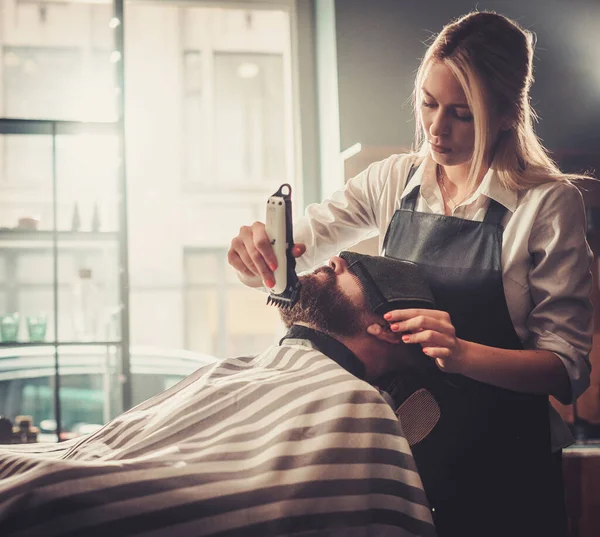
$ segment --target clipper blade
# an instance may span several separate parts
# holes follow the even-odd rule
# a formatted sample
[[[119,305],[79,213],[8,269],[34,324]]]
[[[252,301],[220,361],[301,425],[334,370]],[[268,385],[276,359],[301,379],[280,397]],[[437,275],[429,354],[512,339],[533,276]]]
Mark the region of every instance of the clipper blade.
[[[267,300],[267,305],[272,305],[280,308],[281,309],[290,309],[294,307],[298,300],[300,295],[301,285],[299,281],[297,280],[294,286],[289,286],[285,289],[283,293],[277,295],[271,293]]]

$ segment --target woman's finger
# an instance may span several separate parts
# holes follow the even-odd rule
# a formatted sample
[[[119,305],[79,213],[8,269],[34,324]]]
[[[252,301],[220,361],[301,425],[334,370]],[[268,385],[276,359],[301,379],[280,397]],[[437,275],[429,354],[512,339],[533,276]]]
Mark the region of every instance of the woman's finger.
[[[401,322],[392,322],[390,327],[393,332],[414,333],[425,330],[433,330],[449,334],[449,335],[454,336],[455,330],[450,321],[444,318],[440,318],[422,315],[417,316]]]
[[[240,255],[236,250],[230,249],[227,254],[228,262],[235,270],[245,275],[250,277],[258,275],[248,268],[247,263],[243,261]],[[247,259],[248,263],[250,261],[249,256]]]
[[[416,317],[422,316],[436,318],[442,320],[446,319],[446,320],[450,321],[450,317],[447,312],[439,310],[417,309],[401,309],[397,310],[392,310],[384,315],[384,319],[390,322],[397,321],[404,321]]]
[[[306,248],[305,244],[301,243],[295,243],[293,247],[292,248],[292,255],[296,258],[301,256],[306,252]]]
[[[446,347],[425,347],[421,350],[428,356],[432,358],[441,360],[445,360],[451,357],[451,350]]]
[[[455,342],[455,338],[449,336],[440,332],[432,330],[425,330],[420,332],[408,334],[404,334],[402,337],[403,342],[410,344],[420,344],[424,347],[454,348]]]
[[[272,287],[274,284],[274,277],[273,272],[268,265],[260,251],[256,248],[254,235],[250,235],[244,237],[244,249],[238,252],[243,261],[250,264],[255,273],[259,275],[267,287]]]
[[[248,271],[253,274],[258,275],[256,268],[248,255],[246,249],[245,241],[246,231],[244,230],[250,228],[241,227],[239,235],[232,239],[229,251],[228,252],[228,262],[237,270],[244,273]]]
[[[278,267],[278,261],[269,238],[266,232],[265,225],[261,222],[255,222],[251,227],[252,245],[262,259],[262,261],[267,268],[272,272]]]

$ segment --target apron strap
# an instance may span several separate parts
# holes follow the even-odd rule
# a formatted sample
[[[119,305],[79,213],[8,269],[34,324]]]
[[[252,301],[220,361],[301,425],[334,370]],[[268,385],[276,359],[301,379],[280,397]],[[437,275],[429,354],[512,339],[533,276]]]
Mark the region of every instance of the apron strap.
[[[483,221],[488,224],[500,226],[507,210],[505,207],[495,200],[490,198],[490,202],[485,216]],[[401,209],[413,212],[415,211],[416,204],[420,190],[420,185],[416,185],[401,201]],[[417,168],[416,166],[412,166],[407,177],[407,184],[409,183]]]
[[[494,199],[490,199],[490,202],[485,216],[483,222],[494,225],[500,226],[505,215],[508,209],[502,205]]]
[[[420,185],[416,185],[401,201],[401,209],[408,210],[414,212],[418,195],[420,191]],[[406,183],[407,185],[418,168],[412,165],[407,177]]]

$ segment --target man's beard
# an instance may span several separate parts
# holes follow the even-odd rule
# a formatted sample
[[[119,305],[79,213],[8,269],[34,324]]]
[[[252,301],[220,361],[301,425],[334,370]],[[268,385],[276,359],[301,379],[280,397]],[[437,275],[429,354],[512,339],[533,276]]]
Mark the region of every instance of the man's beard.
[[[336,273],[329,267],[325,266],[318,269],[311,274],[299,277],[302,285],[299,299],[292,309],[280,309],[281,318],[287,328],[296,323],[305,323],[318,330],[333,336],[353,336],[365,330],[365,324],[361,321],[363,316],[361,311],[337,285]]]

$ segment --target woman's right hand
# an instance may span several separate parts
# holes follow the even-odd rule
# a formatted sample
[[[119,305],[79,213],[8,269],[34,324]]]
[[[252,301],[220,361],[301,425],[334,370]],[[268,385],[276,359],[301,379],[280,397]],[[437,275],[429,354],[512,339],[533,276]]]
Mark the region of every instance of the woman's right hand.
[[[263,285],[271,289],[275,284],[273,272],[277,267],[277,259],[265,229],[265,225],[261,222],[256,222],[250,226],[242,226],[238,235],[232,240],[228,255],[228,262],[237,271],[240,281],[249,287],[259,287]],[[292,249],[292,256],[299,257],[306,251],[305,244],[295,243]]]

